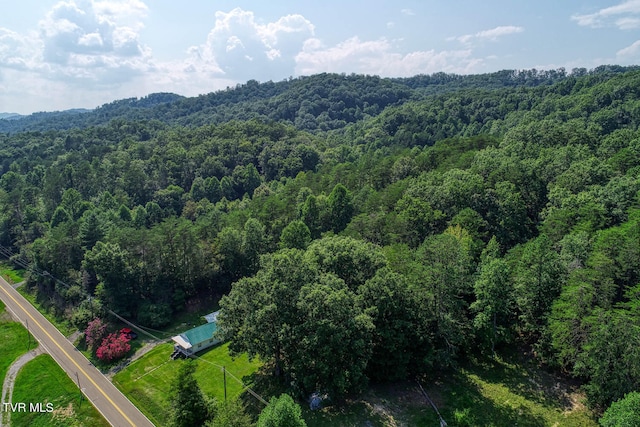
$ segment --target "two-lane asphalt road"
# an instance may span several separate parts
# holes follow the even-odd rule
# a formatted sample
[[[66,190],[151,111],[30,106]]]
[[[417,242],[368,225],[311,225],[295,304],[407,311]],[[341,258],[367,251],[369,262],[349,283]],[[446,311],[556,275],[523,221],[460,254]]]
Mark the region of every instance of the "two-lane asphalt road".
[[[142,412],[135,407],[100,371],[92,365],[84,355],[79,351],[40,313],[21,295],[0,277],[0,298],[14,317],[25,325],[40,344],[54,359],[74,382],[79,382],[82,392],[112,426],[119,427],[144,427],[153,425]]]

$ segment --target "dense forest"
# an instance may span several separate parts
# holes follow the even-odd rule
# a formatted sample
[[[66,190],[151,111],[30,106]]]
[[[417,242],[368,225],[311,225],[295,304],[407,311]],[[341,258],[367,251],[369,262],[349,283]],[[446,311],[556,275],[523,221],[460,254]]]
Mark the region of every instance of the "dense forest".
[[[401,79],[329,74],[265,83],[253,82],[191,99],[167,93],[113,102],[90,112],[44,113],[0,123],[0,244],[44,274],[31,274],[27,285],[56,312],[83,328],[97,311],[108,309],[143,325],[160,328],[201,295],[221,296],[220,326],[233,351],[261,357],[301,397],[319,389],[338,399],[360,392],[368,383],[404,379],[431,370],[447,370],[469,355],[493,355],[520,345],[531,349],[541,364],[581,380],[590,405],[600,411],[640,386],[640,69],[605,66],[592,70],[512,71],[476,76],[432,75]]]

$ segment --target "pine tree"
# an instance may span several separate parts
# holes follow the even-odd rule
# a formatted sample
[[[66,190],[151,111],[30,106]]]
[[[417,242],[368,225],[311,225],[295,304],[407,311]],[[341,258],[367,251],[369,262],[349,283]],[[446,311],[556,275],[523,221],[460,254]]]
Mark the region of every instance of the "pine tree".
[[[202,426],[211,416],[210,404],[198,385],[194,375],[196,367],[195,361],[187,360],[178,368],[178,372],[172,384],[171,400],[171,415],[169,425],[172,427],[187,427]]]

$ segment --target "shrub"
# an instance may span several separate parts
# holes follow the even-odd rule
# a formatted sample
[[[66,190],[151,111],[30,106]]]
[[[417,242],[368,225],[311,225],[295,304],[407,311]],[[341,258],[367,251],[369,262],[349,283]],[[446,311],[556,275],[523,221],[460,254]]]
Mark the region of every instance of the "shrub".
[[[103,339],[102,343],[96,352],[96,356],[102,361],[110,363],[125,356],[130,351],[131,347],[129,343],[129,338],[125,335],[116,333],[112,333]]]
[[[100,318],[96,318],[89,322],[85,331],[85,341],[88,349],[94,350],[104,337],[106,333],[106,324]]]

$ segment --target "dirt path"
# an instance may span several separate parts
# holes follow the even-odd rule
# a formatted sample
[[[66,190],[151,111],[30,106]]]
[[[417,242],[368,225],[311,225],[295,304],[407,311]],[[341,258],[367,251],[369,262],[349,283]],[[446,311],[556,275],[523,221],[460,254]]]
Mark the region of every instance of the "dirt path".
[[[36,349],[32,350],[18,358],[9,368],[5,377],[2,389],[2,393],[0,401],[0,405],[6,402],[12,402],[12,395],[16,377],[20,369],[28,362],[43,352],[38,346]],[[10,412],[2,412],[0,415],[0,427],[5,426],[10,426]]]
[[[27,282],[25,281],[23,281],[12,285],[13,288],[16,289],[17,289],[22,286]]]

